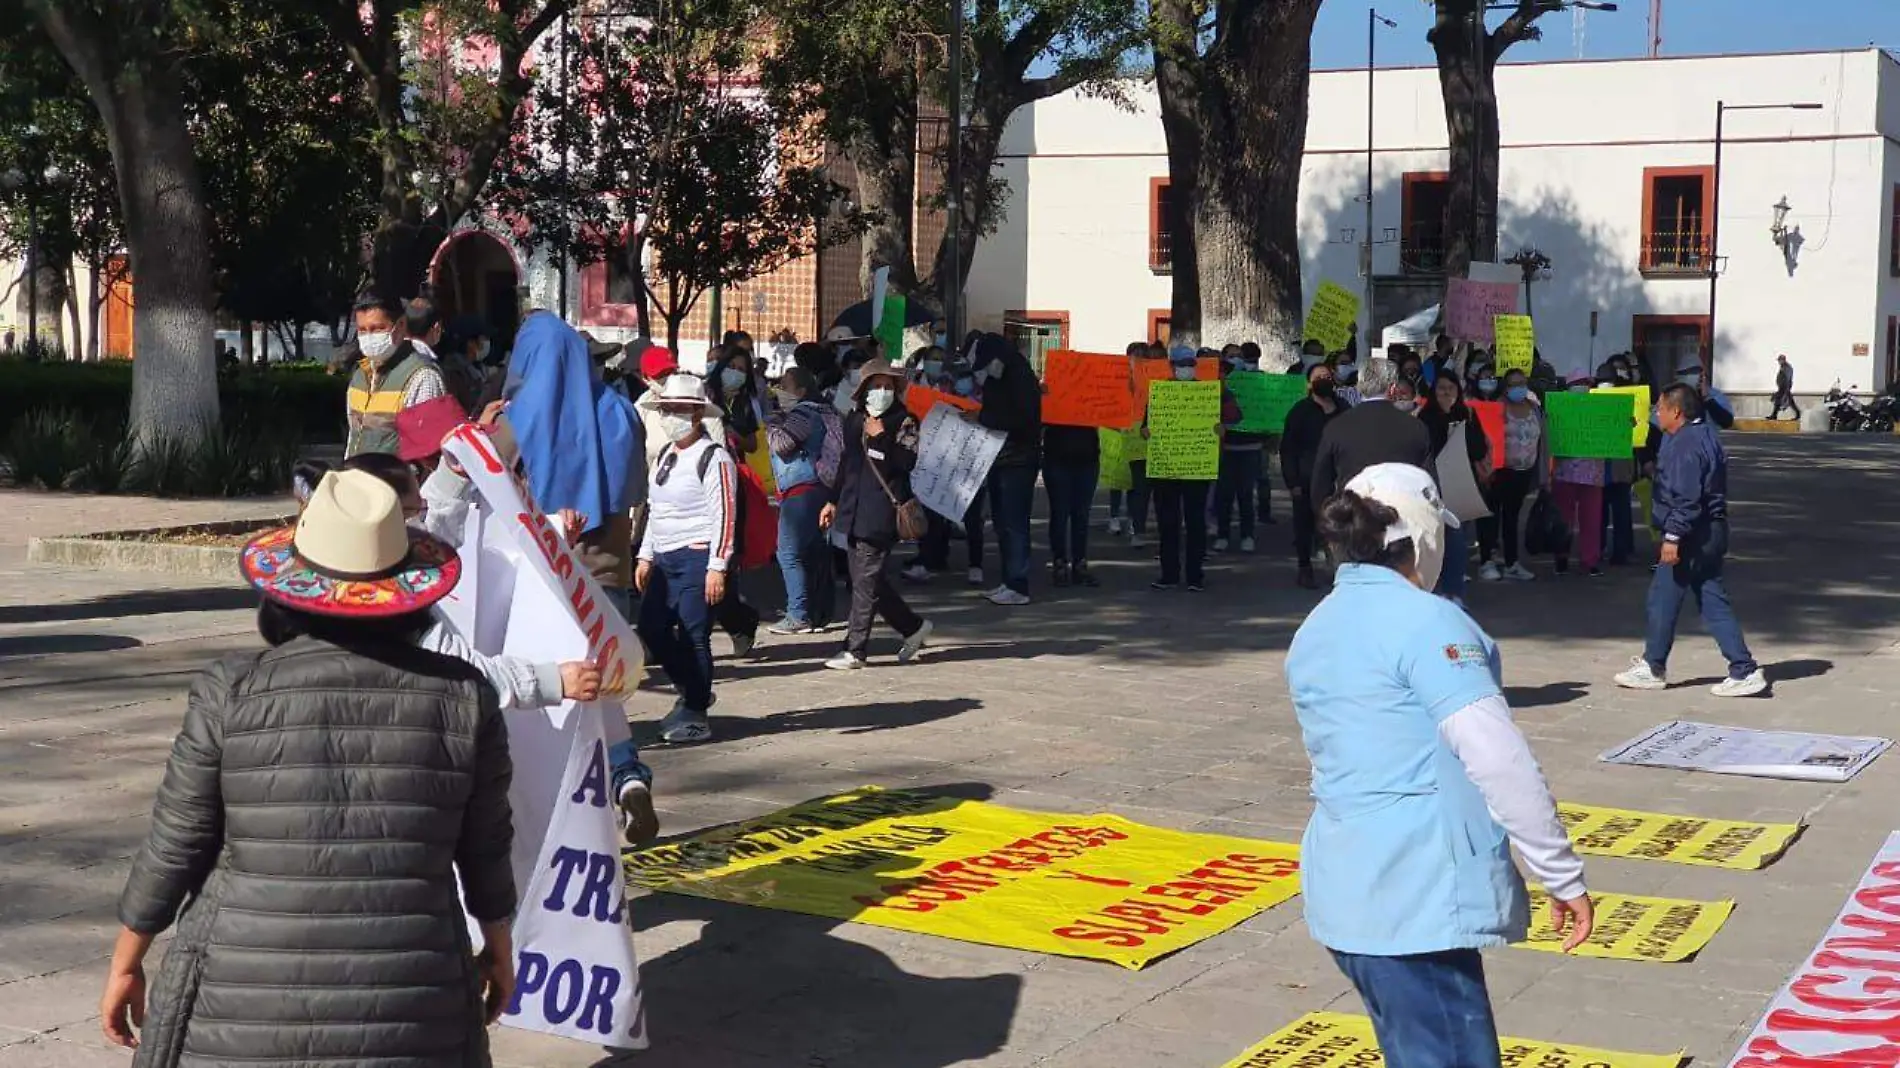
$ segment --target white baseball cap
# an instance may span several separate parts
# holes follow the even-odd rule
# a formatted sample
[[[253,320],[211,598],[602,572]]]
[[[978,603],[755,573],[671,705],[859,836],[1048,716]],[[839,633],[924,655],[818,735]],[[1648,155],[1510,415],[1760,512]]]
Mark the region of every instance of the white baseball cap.
[[[1444,504],[1438,488],[1430,474],[1416,466],[1400,463],[1385,463],[1366,468],[1346,484],[1346,490],[1388,506],[1398,513],[1399,521],[1386,530],[1384,543],[1389,545],[1406,538],[1421,540],[1435,520],[1446,528],[1460,528],[1460,521]]]

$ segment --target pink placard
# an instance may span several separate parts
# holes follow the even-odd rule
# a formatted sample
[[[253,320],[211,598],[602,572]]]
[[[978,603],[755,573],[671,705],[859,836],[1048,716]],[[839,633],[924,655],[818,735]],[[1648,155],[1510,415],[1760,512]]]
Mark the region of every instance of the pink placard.
[[[1494,316],[1516,314],[1518,286],[1514,283],[1484,282],[1453,278],[1448,280],[1446,321],[1448,334],[1454,339],[1488,345],[1494,342]]]

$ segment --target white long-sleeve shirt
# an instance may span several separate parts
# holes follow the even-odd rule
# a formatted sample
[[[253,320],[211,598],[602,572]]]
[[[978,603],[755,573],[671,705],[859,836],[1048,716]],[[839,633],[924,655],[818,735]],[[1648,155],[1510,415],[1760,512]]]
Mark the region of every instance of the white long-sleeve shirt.
[[[650,562],[660,554],[700,545],[708,546],[708,571],[726,572],[736,549],[736,497],[738,476],[735,462],[728,452],[703,436],[684,448],[670,444],[650,471],[647,527],[637,558]]]
[[[1439,732],[1482,795],[1494,820],[1502,827],[1534,879],[1557,900],[1569,901],[1586,893],[1581,859],[1576,855],[1539,766],[1526,741],[1510,717],[1508,704],[1502,696],[1494,695],[1469,704],[1440,723]]]

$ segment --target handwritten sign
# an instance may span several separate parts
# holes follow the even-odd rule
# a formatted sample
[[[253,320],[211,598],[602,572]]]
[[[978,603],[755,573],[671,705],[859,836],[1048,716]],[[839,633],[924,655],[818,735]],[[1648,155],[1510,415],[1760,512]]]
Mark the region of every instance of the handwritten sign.
[[[1446,331],[1453,339],[1487,345],[1495,340],[1494,320],[1498,315],[1516,315],[1518,287],[1512,283],[1498,283],[1452,278],[1447,283]]]
[[[1467,400],[1467,407],[1478,421],[1488,442],[1493,468],[1503,464],[1505,453],[1503,404],[1498,401]]]
[[[1042,422],[1047,425],[1124,428],[1135,425],[1136,413],[1131,365],[1128,356],[1090,354],[1056,349],[1046,354],[1045,373],[1046,394],[1042,403]]]
[[[1359,311],[1360,299],[1350,291],[1330,281],[1321,281],[1305,320],[1304,339],[1321,341],[1329,353],[1343,350],[1351,339]]]
[[[975,401],[914,383],[905,388],[904,402],[908,411],[921,422],[926,419],[933,408],[941,404],[965,411],[975,411],[980,409],[980,404]]]
[[[1631,407],[1633,420],[1631,438],[1632,448],[1641,448],[1647,443],[1648,423],[1650,412],[1650,396],[1647,386],[1621,386],[1617,387],[1597,387],[1592,394],[1628,396]]]
[[[1099,463],[1100,479],[1105,487],[1112,490],[1129,491],[1132,487],[1132,473],[1126,447],[1129,432],[1104,428],[1098,431],[1100,447]]]
[[[1308,384],[1303,376],[1236,371],[1225,382],[1242,412],[1242,419],[1237,428],[1243,432],[1277,434],[1283,431],[1286,417],[1292,406],[1305,397]]]
[[[1220,446],[1217,431],[1220,414],[1221,385],[1217,382],[1194,382],[1158,381],[1150,384],[1148,423],[1150,431],[1147,474],[1150,479],[1193,481],[1213,481],[1218,475]]]
[[[1493,321],[1496,344],[1495,367],[1500,377],[1512,370],[1519,370],[1528,375],[1533,367],[1535,344],[1534,329],[1531,317],[1514,315],[1496,315]]]
[[[1159,381],[1174,381],[1172,363],[1167,360],[1138,360],[1134,365],[1136,392],[1136,404],[1137,424],[1146,419],[1150,384]],[[1195,381],[1214,382],[1219,380],[1219,361],[1215,358],[1197,359]]]
[[[1630,432],[1631,406],[1625,397],[1595,393],[1552,392],[1544,398],[1553,456],[1562,458],[1629,459],[1632,454],[1632,441]]]
[[[911,490],[925,507],[945,517],[960,521],[984,486],[990,469],[1007,436],[1003,431],[989,429],[963,419],[949,405],[939,405],[930,411],[921,428],[916,465],[911,476]]]

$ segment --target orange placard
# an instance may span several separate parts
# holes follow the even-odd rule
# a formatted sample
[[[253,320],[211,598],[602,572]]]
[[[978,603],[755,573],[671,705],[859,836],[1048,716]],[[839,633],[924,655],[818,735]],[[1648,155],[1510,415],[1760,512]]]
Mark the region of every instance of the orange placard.
[[[904,401],[907,408],[920,423],[926,418],[929,412],[936,404],[944,403],[965,411],[976,411],[981,406],[975,401],[918,384],[911,384],[905,390]]]
[[[1043,424],[1118,429],[1126,429],[1134,425],[1136,410],[1130,360],[1127,356],[1093,354],[1054,349],[1046,354],[1042,418]]]
[[[1136,361],[1134,365],[1136,385],[1135,402],[1136,424],[1145,421],[1150,382],[1172,380],[1172,365],[1170,360],[1145,359]],[[1219,362],[1217,358],[1199,358],[1196,363],[1196,381],[1217,381],[1219,377]]]
[[[1489,444],[1494,467],[1503,465],[1505,453],[1503,402],[1495,401],[1471,400],[1465,404],[1480,424]]]

